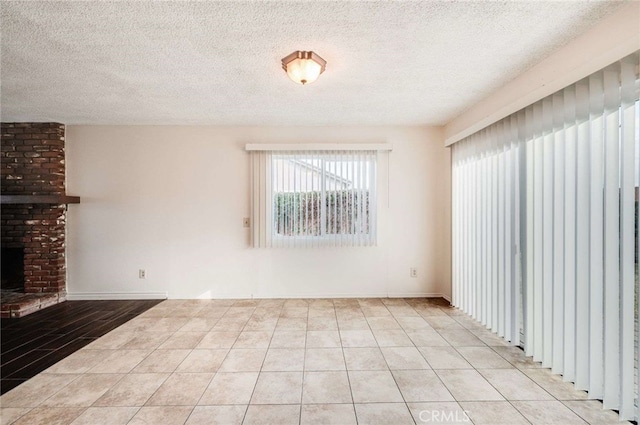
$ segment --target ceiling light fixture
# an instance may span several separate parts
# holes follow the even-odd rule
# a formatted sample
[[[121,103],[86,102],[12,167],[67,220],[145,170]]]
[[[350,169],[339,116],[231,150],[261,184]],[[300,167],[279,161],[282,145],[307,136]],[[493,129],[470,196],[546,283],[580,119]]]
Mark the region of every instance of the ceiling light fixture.
[[[326,61],[312,51],[296,51],[282,59],[282,66],[291,80],[299,84],[303,85],[314,82],[325,69]]]

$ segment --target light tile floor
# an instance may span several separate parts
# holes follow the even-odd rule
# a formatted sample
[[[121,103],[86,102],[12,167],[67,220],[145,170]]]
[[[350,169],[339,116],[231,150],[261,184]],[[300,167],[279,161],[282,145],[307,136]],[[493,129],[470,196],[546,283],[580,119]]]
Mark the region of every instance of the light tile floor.
[[[336,299],[324,300],[166,300],[65,359],[0,398],[2,425],[9,424],[258,424],[479,424],[618,424],[617,415],[564,381],[525,357],[521,349],[515,348],[442,300],[412,299]]]

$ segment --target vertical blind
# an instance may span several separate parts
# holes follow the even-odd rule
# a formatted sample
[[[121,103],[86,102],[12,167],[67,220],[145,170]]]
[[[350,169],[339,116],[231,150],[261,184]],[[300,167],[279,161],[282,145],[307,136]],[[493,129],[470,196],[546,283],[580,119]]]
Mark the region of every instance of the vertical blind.
[[[327,246],[369,246],[376,244],[376,178],[377,150],[341,150],[331,151],[322,150],[318,151],[251,151],[251,160],[253,247],[304,247]]]
[[[605,408],[619,410],[621,419],[637,419],[638,329],[638,189],[640,178],[640,83],[638,75],[639,54],[635,53],[453,145],[453,303],[515,345],[524,345],[525,353],[589,394],[590,398],[601,399]]]

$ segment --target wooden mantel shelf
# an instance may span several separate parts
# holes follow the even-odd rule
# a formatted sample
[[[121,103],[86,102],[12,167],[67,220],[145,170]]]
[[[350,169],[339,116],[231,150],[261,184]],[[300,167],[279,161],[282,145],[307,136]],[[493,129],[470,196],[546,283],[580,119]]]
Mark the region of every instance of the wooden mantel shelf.
[[[0,204],[76,204],[80,203],[80,196],[58,195],[0,195]]]

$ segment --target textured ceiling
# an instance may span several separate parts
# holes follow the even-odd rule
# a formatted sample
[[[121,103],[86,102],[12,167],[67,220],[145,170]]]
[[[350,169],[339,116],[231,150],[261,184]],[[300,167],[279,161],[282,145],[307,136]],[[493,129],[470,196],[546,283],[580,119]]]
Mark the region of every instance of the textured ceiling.
[[[69,124],[194,124],[231,125],[442,125],[592,26],[622,3],[612,2],[565,1],[561,2],[387,2],[100,2],[1,2],[1,121],[57,121]],[[327,71],[314,83],[304,87],[291,82],[281,68],[280,59],[295,50],[313,50],[327,60]]]

